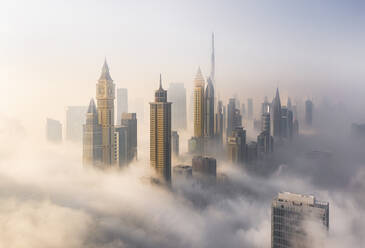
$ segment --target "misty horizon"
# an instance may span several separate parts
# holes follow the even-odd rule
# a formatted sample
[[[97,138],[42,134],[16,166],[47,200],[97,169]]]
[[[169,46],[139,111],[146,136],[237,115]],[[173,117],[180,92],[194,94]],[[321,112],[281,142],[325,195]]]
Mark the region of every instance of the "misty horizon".
[[[151,247],[233,247],[264,248],[273,246],[273,202],[281,191],[310,196],[329,205],[329,227],[319,223],[313,214],[299,225],[308,237],[305,244],[311,247],[361,247],[365,242],[365,123],[364,106],[365,58],[364,3],[356,0],[292,1],[247,0],[209,1],[84,1],[15,0],[4,2],[0,12],[0,46],[3,52],[0,61],[1,90],[0,110],[0,247],[18,248],[33,247],[108,248]],[[181,175],[174,169],[181,165]],[[111,156],[106,164],[106,154]],[[214,33],[214,49],[211,41]]]

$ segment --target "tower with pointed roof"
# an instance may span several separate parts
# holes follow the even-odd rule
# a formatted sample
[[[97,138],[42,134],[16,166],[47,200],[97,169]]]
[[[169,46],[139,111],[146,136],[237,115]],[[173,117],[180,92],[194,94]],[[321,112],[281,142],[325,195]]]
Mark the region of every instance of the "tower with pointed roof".
[[[203,137],[204,135],[204,117],[205,119],[204,110],[204,90],[205,82],[201,72],[200,67],[199,66],[194,82],[194,132],[194,136],[198,138]]]
[[[101,75],[96,86],[97,111],[98,113],[98,121],[102,128],[102,161],[104,165],[109,166],[114,164],[114,109],[115,89],[115,85],[110,75],[109,69],[106,59],[103,66]]]
[[[212,81],[214,87],[215,85],[216,87],[215,83],[215,56],[214,39],[214,33],[212,33],[212,46],[211,63],[211,72],[210,77]]]
[[[275,97],[274,98],[270,109],[271,119],[272,124],[271,122],[272,135],[275,137],[280,137],[281,135],[281,104],[280,100],[279,89],[277,88]]]
[[[155,169],[157,173],[165,182],[170,183],[171,181],[171,103],[167,101],[167,91],[162,88],[162,80],[160,74],[160,82],[159,89],[155,91],[155,97],[154,102],[150,102],[150,162],[151,166]]]
[[[86,116],[86,122],[83,127],[83,163],[85,166],[90,165],[100,165],[102,161],[102,128],[98,121],[98,115],[95,104],[93,99],[91,99]]]
[[[213,137],[214,135],[214,87],[211,78],[208,78],[207,83],[208,81],[205,92],[204,111],[205,118],[204,123],[204,135],[207,137]]]

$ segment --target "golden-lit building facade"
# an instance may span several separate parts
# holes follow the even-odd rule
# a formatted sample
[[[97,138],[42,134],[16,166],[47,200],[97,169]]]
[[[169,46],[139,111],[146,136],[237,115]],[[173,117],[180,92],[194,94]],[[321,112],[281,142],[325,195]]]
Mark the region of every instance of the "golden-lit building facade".
[[[163,90],[162,85],[161,78],[160,74],[160,85],[159,89],[155,93],[155,101],[150,104],[150,161],[151,165],[157,172],[167,183],[171,183],[171,103],[167,101],[167,91]]]
[[[205,82],[201,72],[200,68],[199,68],[194,81],[194,136],[199,138],[204,136],[204,90]]]
[[[96,95],[97,103],[98,121],[102,128],[102,163],[105,165],[114,165],[114,109],[115,89],[115,85],[110,75],[108,66],[106,60],[103,66],[101,75],[96,86]]]

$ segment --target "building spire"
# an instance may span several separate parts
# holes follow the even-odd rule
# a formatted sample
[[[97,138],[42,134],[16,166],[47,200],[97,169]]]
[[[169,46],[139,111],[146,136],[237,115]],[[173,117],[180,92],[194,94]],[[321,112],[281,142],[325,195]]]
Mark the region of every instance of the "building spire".
[[[212,34],[212,46],[211,63],[211,73],[210,77],[214,85],[215,85],[215,56],[214,39],[214,31]]]
[[[195,87],[204,87],[205,85],[204,77],[203,76],[199,65],[198,69],[195,79]]]
[[[159,89],[155,91],[155,102],[167,102],[167,91],[162,88],[162,76],[160,72],[160,74]]]
[[[97,114],[96,113],[97,111],[96,110],[95,103],[93,98],[91,98],[88,109],[87,113]]]
[[[276,98],[280,98],[279,95],[279,89],[277,87],[276,94],[275,98],[276,96]]]
[[[99,80],[112,80],[111,76],[110,75],[109,68],[107,63],[106,56],[104,62],[102,69],[102,72]]]
[[[108,66],[106,57],[105,57],[103,66],[102,71],[105,72],[109,72],[109,67]]]

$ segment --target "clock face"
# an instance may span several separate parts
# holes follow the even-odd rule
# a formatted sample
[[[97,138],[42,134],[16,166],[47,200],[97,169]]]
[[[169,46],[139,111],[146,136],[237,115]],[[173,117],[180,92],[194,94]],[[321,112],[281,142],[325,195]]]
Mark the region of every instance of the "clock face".
[[[103,95],[105,91],[104,88],[105,87],[100,86],[102,87],[98,87],[98,93],[99,95]]]
[[[109,87],[108,90],[108,96],[114,98],[114,87]]]

